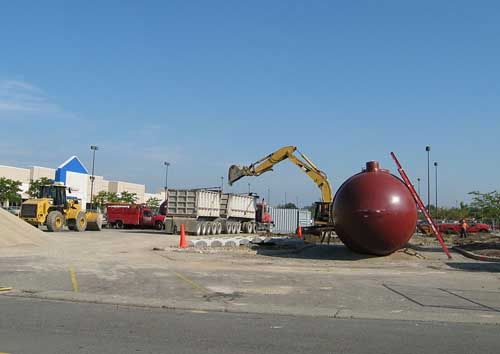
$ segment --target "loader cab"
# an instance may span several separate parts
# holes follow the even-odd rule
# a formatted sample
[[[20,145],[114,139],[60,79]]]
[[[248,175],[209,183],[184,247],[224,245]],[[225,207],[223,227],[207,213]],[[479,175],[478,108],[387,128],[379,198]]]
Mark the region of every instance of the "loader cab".
[[[40,188],[39,198],[48,198],[53,200],[53,206],[67,208],[68,203],[66,193],[66,187],[63,185],[47,185]]]

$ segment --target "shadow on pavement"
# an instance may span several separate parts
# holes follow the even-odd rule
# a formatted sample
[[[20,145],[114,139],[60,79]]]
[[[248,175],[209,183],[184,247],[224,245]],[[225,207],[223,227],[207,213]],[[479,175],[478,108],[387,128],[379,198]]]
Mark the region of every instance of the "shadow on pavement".
[[[411,244],[407,244],[407,246],[406,247],[416,251],[425,252],[435,252],[442,253],[444,252],[441,246],[422,246]],[[448,248],[451,248],[451,246],[447,244]]]
[[[121,230],[114,230],[126,234],[151,234],[156,235],[173,236],[169,234],[168,234],[163,231],[150,229],[125,229]]]
[[[277,246],[271,246],[259,245],[256,249],[258,255],[286,258],[306,259],[352,261],[372,258],[376,258],[376,256],[355,253],[351,251],[344,245],[311,245],[295,248],[293,247],[289,248],[285,248]]]
[[[459,270],[477,272],[500,272],[500,263],[480,262],[447,262],[446,265],[452,268]]]

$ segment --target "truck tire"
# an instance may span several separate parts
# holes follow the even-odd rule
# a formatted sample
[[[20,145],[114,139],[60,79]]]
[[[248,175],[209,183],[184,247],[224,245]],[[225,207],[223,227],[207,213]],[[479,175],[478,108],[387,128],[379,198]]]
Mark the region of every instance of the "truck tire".
[[[202,222],[201,225],[201,235],[206,235],[207,233],[207,224],[206,222]]]
[[[236,223],[236,232],[234,233],[239,234],[241,233],[241,229],[242,227],[241,223],[237,222],[239,223]]]
[[[124,227],[124,225],[122,221],[120,220],[119,220],[115,222],[115,225],[116,229],[123,229]]]
[[[198,236],[202,235],[202,224],[201,222],[197,222],[196,225],[196,236]]]
[[[49,213],[47,217],[47,223],[46,221],[48,231],[51,232],[59,232],[62,230],[65,223],[64,217],[62,213],[56,210],[54,210]]]
[[[78,232],[82,232],[86,230],[87,226],[87,219],[85,213],[86,212],[80,211],[77,215],[75,221],[74,219],[75,226],[73,230]]]
[[[256,232],[257,227],[255,223],[251,223],[251,233],[253,234],[257,233]]]
[[[222,232],[222,224],[223,223],[219,222],[217,224],[217,233],[219,236]]]
[[[244,232],[248,234],[251,234],[252,232],[252,224],[250,222],[246,222],[245,224],[244,222]]]
[[[158,220],[155,224],[155,229],[161,231],[163,228],[163,223],[159,221]]]

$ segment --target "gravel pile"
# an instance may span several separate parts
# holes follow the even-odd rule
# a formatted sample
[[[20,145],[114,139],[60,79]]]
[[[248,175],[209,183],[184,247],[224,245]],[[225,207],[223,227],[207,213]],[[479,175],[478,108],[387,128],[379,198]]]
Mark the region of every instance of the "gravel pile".
[[[21,219],[1,208],[0,209],[0,248],[5,247],[9,247],[23,245],[33,245],[38,246],[45,245],[49,239],[42,231],[32,226]]]

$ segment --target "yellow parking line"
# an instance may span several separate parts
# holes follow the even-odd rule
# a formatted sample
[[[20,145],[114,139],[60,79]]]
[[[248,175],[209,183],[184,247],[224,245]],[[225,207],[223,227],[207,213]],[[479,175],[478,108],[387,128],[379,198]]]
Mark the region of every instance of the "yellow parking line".
[[[0,287],[0,292],[4,292],[11,291],[12,289],[12,287]],[[0,354],[4,354],[2,353],[0,352]]]
[[[210,293],[210,291],[201,285],[200,285],[194,281],[180,273],[173,271],[174,276],[175,275],[182,280],[189,284],[195,289],[199,290],[203,292]]]
[[[74,292],[79,292],[78,281],[77,283],[76,273],[73,267],[70,267],[69,271],[73,289]]]

